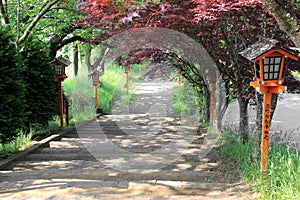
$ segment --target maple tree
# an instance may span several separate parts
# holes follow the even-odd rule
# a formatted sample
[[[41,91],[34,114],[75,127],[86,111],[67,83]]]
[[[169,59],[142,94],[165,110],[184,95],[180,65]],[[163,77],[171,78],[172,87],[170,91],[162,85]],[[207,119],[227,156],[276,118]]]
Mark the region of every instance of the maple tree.
[[[224,83],[226,95],[223,108],[219,106],[218,122],[220,122],[229,102],[229,96],[237,98],[240,106],[240,131],[242,138],[246,141],[248,138],[248,123],[247,106],[250,99],[254,97],[254,91],[249,85],[250,80],[252,80],[253,74],[252,64],[242,58],[238,55],[239,52],[257,40],[259,35],[275,38],[288,45],[292,45],[285,34],[279,28],[274,18],[264,7],[259,0],[190,0],[186,1],[172,0],[161,2],[157,4],[151,4],[150,1],[145,2],[129,1],[118,3],[114,1],[96,0],[90,0],[80,5],[86,16],[77,23],[79,23],[103,29],[101,34],[91,40],[95,44],[99,44],[114,35],[119,34],[127,30],[144,27],[159,27],[173,29],[181,32],[191,37],[203,45],[214,60],[217,65],[219,74]],[[151,55],[161,61],[170,58],[166,52],[162,51],[156,51],[150,48],[147,52],[136,49],[138,51],[129,52],[127,56],[120,58],[121,63],[127,65],[138,62],[143,59],[147,58]],[[200,75],[201,82],[198,83],[202,90],[209,88],[206,80]],[[286,83],[292,82],[299,83],[290,75],[290,71],[286,69]],[[182,71],[193,70],[195,63],[186,63],[181,66],[190,66]],[[300,87],[289,88],[295,89]]]
[[[275,38],[281,41],[288,46],[294,45],[288,38],[279,28],[275,20],[259,1],[246,0],[242,1],[215,1],[193,0],[199,5],[194,9],[195,15],[195,21],[199,23],[202,27],[199,33],[202,38],[203,43],[219,65],[219,70],[225,83],[233,90],[233,94],[238,99],[240,110],[240,133],[245,141],[248,137],[248,122],[247,107],[249,99],[254,97],[254,93],[253,89],[249,87],[249,83],[253,75],[252,64],[238,56],[238,52],[258,40],[258,35]],[[297,87],[289,87],[289,91],[299,91],[299,82],[292,77],[289,70],[285,70],[285,84]],[[277,101],[276,95],[274,95],[274,109]],[[294,62],[292,67],[299,66],[299,63]],[[292,69],[291,65],[287,63],[288,68]],[[215,49],[211,49],[212,45]]]
[[[274,17],[277,21],[279,25],[287,34],[296,46],[300,49],[300,33],[299,31],[300,27],[299,23],[300,19],[300,6],[299,1],[295,1],[283,0],[279,1],[271,0],[261,0],[262,3],[269,11]]]

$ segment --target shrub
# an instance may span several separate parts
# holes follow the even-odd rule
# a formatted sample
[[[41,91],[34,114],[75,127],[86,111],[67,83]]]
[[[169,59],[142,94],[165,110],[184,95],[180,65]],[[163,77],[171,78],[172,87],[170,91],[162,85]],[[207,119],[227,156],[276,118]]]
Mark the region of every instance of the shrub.
[[[18,135],[18,129],[22,128],[24,127],[25,115],[26,102],[25,99],[25,86],[24,81],[22,75],[23,71],[23,67],[20,61],[20,58],[15,46],[14,46],[12,42],[12,38],[5,30],[0,27],[0,72],[1,70],[0,77],[0,137],[0,143],[8,143]]]

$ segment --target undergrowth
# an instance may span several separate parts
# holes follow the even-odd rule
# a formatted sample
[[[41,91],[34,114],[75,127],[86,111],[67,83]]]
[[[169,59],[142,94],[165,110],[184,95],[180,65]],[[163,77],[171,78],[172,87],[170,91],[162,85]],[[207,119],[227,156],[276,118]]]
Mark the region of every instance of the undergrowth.
[[[9,154],[23,150],[29,147],[33,144],[32,139],[31,141],[32,134],[25,135],[21,133],[19,136],[18,136],[12,141],[6,144],[0,144],[0,154]]]
[[[113,63],[105,67],[105,71],[104,75],[100,77],[101,84],[98,89],[99,107],[103,108],[104,112],[111,113],[111,104],[112,100],[120,100],[125,103],[131,100],[134,96],[135,89],[135,84],[144,72],[144,67],[137,65],[132,65],[129,77],[129,93],[127,96],[125,87],[126,79],[124,69]],[[68,77],[63,83],[64,94],[68,97],[70,105],[69,110],[70,125],[73,126],[77,123],[91,118],[95,116],[95,89],[92,85],[91,80],[88,79],[86,67],[81,66],[80,73],[75,77]],[[14,153],[29,147],[33,144],[32,136],[37,134],[59,129],[59,115],[49,122],[49,126],[47,127],[35,126],[31,128],[31,133],[27,135],[21,133],[11,142],[7,144],[0,144],[0,154],[9,154]]]
[[[126,76],[124,72],[124,68],[118,66],[117,64],[112,63],[105,67],[105,71],[104,75],[100,77],[100,83],[101,83],[98,87],[98,107],[101,107],[105,113],[112,113],[111,104],[115,101],[121,100],[123,102],[127,102],[134,97],[135,88],[135,84],[144,72],[140,70],[139,65],[132,65],[129,75],[129,94],[126,94]],[[92,81],[88,79],[87,72],[84,68],[80,74],[76,77],[68,79],[64,82],[63,87],[65,93],[70,100],[71,105],[70,107],[71,119],[71,123],[77,123],[84,120],[92,118],[95,114],[95,89],[91,82]]]
[[[271,143],[269,147],[269,154],[268,171],[262,182],[260,179],[260,153],[254,153],[254,144],[253,140],[243,144],[240,138],[233,134],[223,133],[221,141],[221,148],[222,154],[236,161],[239,170],[241,174],[242,179],[254,186],[251,188],[255,191],[260,193],[259,199],[300,199],[300,157],[297,150],[291,149],[287,146],[278,145]]]

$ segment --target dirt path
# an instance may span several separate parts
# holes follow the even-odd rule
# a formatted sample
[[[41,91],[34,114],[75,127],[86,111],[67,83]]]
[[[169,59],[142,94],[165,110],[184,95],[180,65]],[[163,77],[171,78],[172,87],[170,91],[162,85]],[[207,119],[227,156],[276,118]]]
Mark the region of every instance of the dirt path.
[[[209,152],[204,151],[207,147],[205,135],[200,136],[196,134],[198,126],[183,116],[176,115],[172,109],[172,85],[161,78],[157,79],[143,80],[138,88],[134,101],[129,104],[125,114],[103,116],[89,123],[66,135],[60,141],[51,141],[49,145],[12,163],[0,171],[0,199],[7,199],[142,199],[227,199],[253,199],[254,195],[250,193],[240,180],[239,175],[232,162],[220,155],[219,149],[211,144]]]

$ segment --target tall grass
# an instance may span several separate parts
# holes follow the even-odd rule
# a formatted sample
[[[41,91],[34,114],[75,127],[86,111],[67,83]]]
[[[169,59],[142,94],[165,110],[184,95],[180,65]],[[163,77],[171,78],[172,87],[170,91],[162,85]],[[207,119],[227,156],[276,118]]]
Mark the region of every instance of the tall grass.
[[[33,143],[31,139],[32,135],[33,134],[23,135],[25,134],[20,134],[19,136],[14,139],[14,140],[9,143],[5,144],[0,144],[0,154],[8,154],[20,151],[20,150],[24,150],[25,148],[30,147]]]
[[[288,146],[277,145],[273,143],[270,144],[269,151],[268,173],[264,177],[264,181],[260,181],[260,153],[255,154],[253,150],[254,144],[253,140],[251,140],[247,143],[243,144],[240,138],[235,135],[223,133],[221,144],[221,150],[223,155],[227,156],[236,161],[242,177],[246,181],[254,185],[252,189],[260,193],[262,195],[258,199],[300,199],[300,157],[297,150],[290,149]]]
[[[135,84],[142,75],[144,70],[140,71],[140,65],[133,65],[130,72],[129,77],[129,95],[126,94],[126,76],[123,68],[114,63],[111,63],[105,67],[105,71],[104,75],[99,78],[101,83],[98,89],[98,106],[103,108],[104,112],[111,113],[111,106],[112,102],[117,100],[126,101],[130,100],[133,96],[135,91]],[[70,110],[71,116],[71,123],[77,123],[84,120],[91,118],[95,115],[95,89],[91,82],[88,78],[86,68],[82,68],[78,76],[73,78],[67,79],[63,84],[63,88],[65,93],[71,101],[71,106]]]
[[[134,91],[135,84],[144,72],[144,65],[142,68],[138,65],[133,65],[131,68],[129,83],[130,87],[130,92],[127,96],[125,87],[126,77],[124,73],[124,69],[113,63],[109,64],[111,65],[106,66],[104,75],[100,77],[101,84],[98,89],[99,107],[103,108],[105,112],[111,112],[111,103],[112,99],[120,99],[126,102],[130,101],[134,96],[135,89]],[[86,67],[81,66],[79,75],[75,77],[68,77],[63,83],[63,88],[64,92],[69,98],[71,104],[69,112],[70,118],[70,125],[74,125],[84,120],[92,118],[95,114],[95,97],[94,88],[91,83],[91,80],[88,79]],[[40,126],[35,126],[31,128],[31,133],[28,135],[21,134],[14,140],[7,144],[0,144],[0,154],[8,154],[20,151],[32,145],[33,143],[31,139],[33,135],[59,129],[59,118],[58,116],[49,122],[49,126],[45,128]]]

